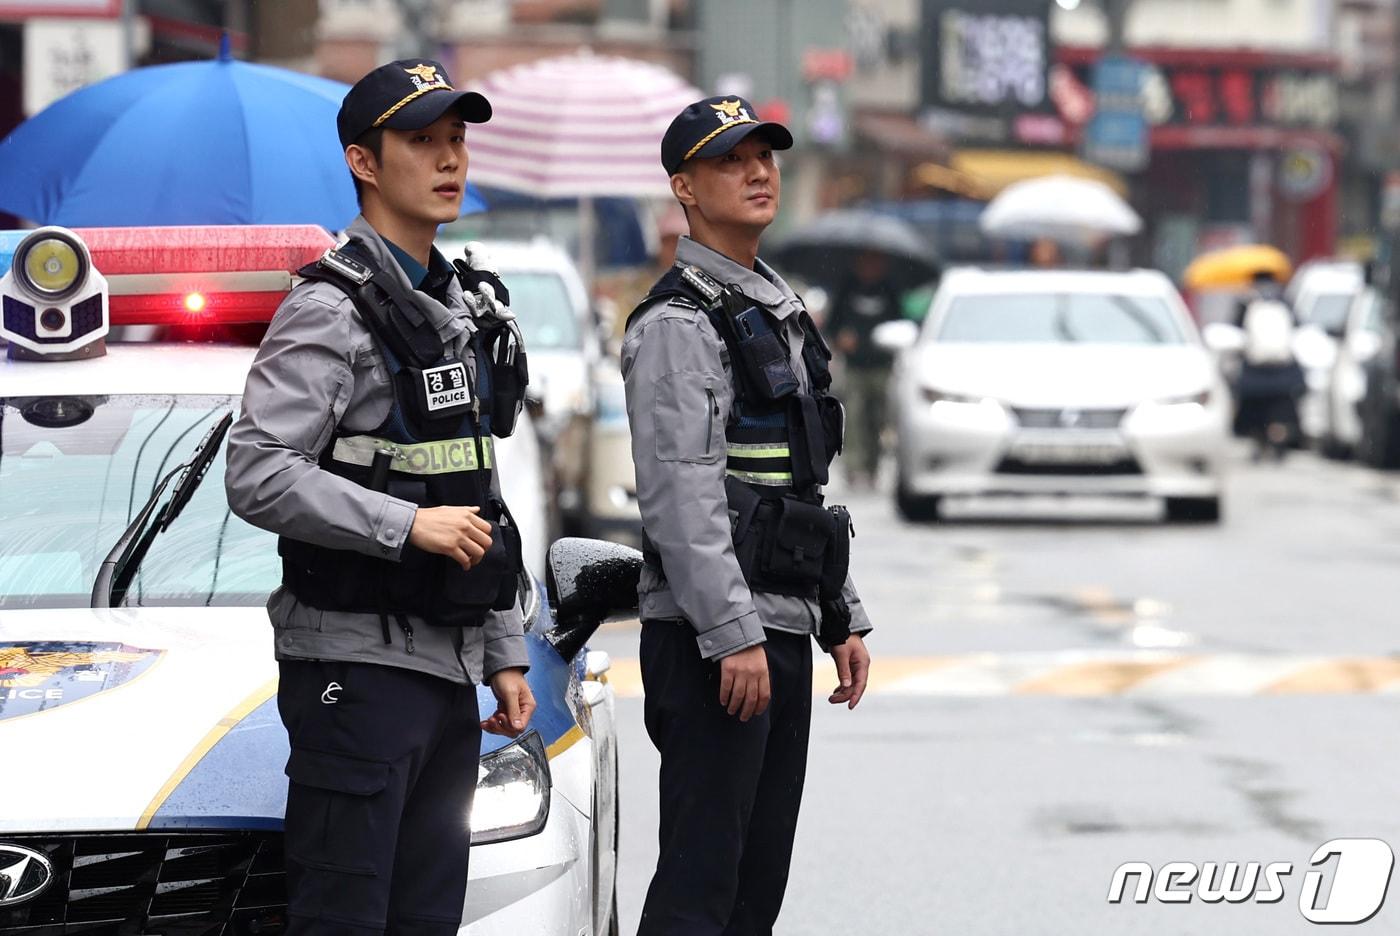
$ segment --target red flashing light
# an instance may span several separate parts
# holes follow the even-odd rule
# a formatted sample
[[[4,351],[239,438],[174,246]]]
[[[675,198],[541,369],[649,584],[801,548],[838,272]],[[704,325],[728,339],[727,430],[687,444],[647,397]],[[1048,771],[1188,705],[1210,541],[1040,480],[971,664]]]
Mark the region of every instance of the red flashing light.
[[[186,295],[184,299],[184,306],[187,311],[193,314],[198,314],[205,311],[207,304],[206,296],[198,292],[193,292]]]
[[[196,294],[205,301],[202,309],[192,310],[187,303],[190,296],[178,294],[158,295],[111,295],[109,301],[111,326],[140,325],[250,324],[269,323],[287,292],[249,292],[235,293]]]

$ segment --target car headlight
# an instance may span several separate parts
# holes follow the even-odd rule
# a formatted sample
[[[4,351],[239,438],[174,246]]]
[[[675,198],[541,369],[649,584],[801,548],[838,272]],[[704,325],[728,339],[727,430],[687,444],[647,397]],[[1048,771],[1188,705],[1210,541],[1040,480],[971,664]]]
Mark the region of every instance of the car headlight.
[[[1176,405],[1195,404],[1205,407],[1211,402],[1211,390],[1207,388],[1196,393],[1167,397],[1153,401],[1158,405],[1167,406]]]
[[[995,404],[995,401],[985,397],[957,394],[938,390],[928,387],[922,387],[921,391],[924,400],[930,404],[940,402],[958,403],[976,405]]]
[[[547,820],[550,802],[551,780],[545,747],[538,733],[532,730],[511,744],[481,759],[477,787],[470,818],[473,846],[521,838],[536,834],[542,830]]]
[[[17,250],[13,265],[17,278],[24,289],[36,297],[49,301],[62,300],[79,290],[85,282],[88,268],[86,254],[80,244],[64,232],[49,229],[38,232],[22,242]]]

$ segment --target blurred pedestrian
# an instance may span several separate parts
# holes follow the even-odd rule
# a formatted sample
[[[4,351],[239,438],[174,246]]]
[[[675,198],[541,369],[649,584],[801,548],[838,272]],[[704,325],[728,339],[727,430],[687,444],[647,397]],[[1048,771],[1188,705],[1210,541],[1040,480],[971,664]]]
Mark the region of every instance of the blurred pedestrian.
[[[529,663],[517,586],[521,563],[518,535],[502,500],[491,435],[508,435],[522,404],[523,385],[493,352],[515,336],[502,283],[484,270],[456,269],[432,246],[439,226],[459,217],[467,170],[466,123],[487,121],[492,111],[484,96],[455,90],[437,62],[407,59],[378,67],[349,89],[338,115],[339,135],[363,212],[347,228],[348,241],[307,267],[273,319],[248,375],[241,416],[229,435],[226,484],[230,506],[240,517],[278,534],[284,581],[268,600],[279,670],[278,708],[290,740],[285,840],[288,936],[395,933],[455,936],[461,924],[471,839],[467,822],[477,781],[482,730],[515,737],[525,730],[536,705],[524,675]],[[483,721],[478,708],[476,683],[490,685],[499,709]]]
[[[674,265],[630,317],[621,356],[646,556],[640,584],[641,661],[647,731],[660,752],[660,854],[644,907],[638,936],[770,936],[785,893],[806,769],[812,699],[812,636],[832,655],[840,681],[828,701],[854,708],[864,694],[870,663],[862,636],[871,627],[848,576],[851,521],[844,508],[824,506],[821,491],[840,440],[840,407],[829,393],[829,354],[799,298],[757,254],[761,235],[777,213],[782,182],[773,151],[793,145],[787,128],[755,119],[749,102],[729,96],[696,102],[675,118],[662,140],[662,163],[689,218],[691,236],[679,239]]]
[[[874,342],[873,332],[877,325],[902,318],[901,296],[888,281],[889,264],[887,256],[873,252],[865,252],[858,257],[851,275],[838,289],[832,301],[832,311],[826,327],[843,359],[842,395],[847,415],[847,433],[842,455],[847,481],[854,489],[872,487],[877,479],[881,452],[881,436],[886,420],[887,387],[894,357]]]
[[[1280,461],[1299,435],[1298,401],[1306,389],[1306,378],[1293,353],[1294,315],[1282,298],[1282,288],[1271,273],[1261,273],[1255,276],[1252,296],[1241,303],[1239,321],[1244,333],[1242,362],[1236,388],[1237,406],[1234,427],[1235,434],[1251,437],[1255,442],[1254,459],[1259,460],[1271,453]]]
[[[1039,238],[1032,243],[1029,253],[1029,259],[1031,266],[1041,269],[1053,269],[1061,267],[1064,261],[1063,252],[1058,242],[1050,238]]]

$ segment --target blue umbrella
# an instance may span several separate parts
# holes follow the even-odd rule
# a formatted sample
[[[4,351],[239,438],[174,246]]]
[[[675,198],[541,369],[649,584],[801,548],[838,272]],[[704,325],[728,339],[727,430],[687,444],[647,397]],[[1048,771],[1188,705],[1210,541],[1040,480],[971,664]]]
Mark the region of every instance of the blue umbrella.
[[[317,223],[331,230],[343,229],[359,211],[337,136],[335,117],[348,85],[279,68],[231,60],[225,42],[218,60],[139,68],[72,93],[20,125],[0,143],[0,209],[45,225],[82,226]],[[464,198],[463,213],[486,210],[479,193],[469,184]]]

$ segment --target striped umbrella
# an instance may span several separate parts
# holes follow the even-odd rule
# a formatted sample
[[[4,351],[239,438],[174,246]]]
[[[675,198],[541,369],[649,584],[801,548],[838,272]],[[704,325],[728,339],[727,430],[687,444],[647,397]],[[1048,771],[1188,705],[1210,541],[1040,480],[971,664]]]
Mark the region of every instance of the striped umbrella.
[[[490,122],[470,129],[470,177],[475,184],[543,198],[664,197],[670,194],[667,176],[660,163],[660,142],[668,124],[687,105],[706,96],[666,68],[646,62],[583,53],[543,60],[492,73],[473,87],[489,98],[494,112]]]

